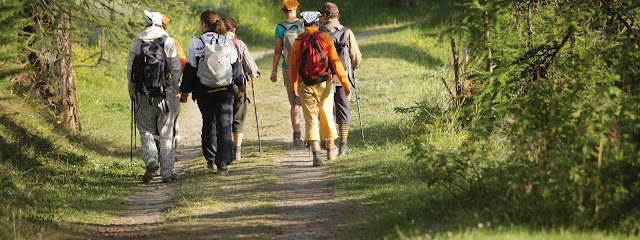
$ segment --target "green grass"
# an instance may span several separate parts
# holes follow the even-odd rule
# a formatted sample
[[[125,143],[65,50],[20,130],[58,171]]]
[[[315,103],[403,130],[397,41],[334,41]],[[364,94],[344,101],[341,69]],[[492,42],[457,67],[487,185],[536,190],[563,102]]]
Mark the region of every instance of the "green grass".
[[[24,196],[19,195],[12,191],[5,189],[0,193],[4,203],[0,208],[0,238],[33,238],[38,232],[47,238],[62,238],[81,237],[86,234],[84,224],[102,224],[126,210],[126,199],[139,185],[135,184],[143,167],[139,164],[129,165],[128,131],[129,124],[126,94],[109,89],[123,89],[122,83],[98,73],[108,71],[94,71],[90,73],[76,70],[78,100],[85,132],[71,135],[61,131],[56,121],[48,114],[48,110],[31,99],[24,99],[16,96],[7,80],[1,82],[0,96],[3,100],[0,106],[0,158],[4,159],[0,164],[0,173],[14,183]]]
[[[246,42],[250,50],[255,52],[272,49],[274,42],[274,34],[276,25],[284,20],[281,1],[261,0],[242,1],[236,0],[199,0],[189,7],[193,15],[188,16],[169,16],[172,20],[168,27],[167,31],[179,41],[185,49],[191,38],[200,34],[198,26],[199,13],[206,10],[217,10],[222,18],[229,17],[234,18],[238,25],[238,38]],[[365,2],[354,0],[344,0],[337,2],[341,16],[340,20],[347,25],[355,32],[359,32],[384,26],[407,22],[412,22],[426,19],[424,14],[451,4],[447,2],[435,1],[422,1],[418,8],[408,9],[398,9],[390,8],[387,0],[373,0]],[[318,11],[326,1],[322,0],[300,0],[299,13],[305,11]]]
[[[336,226],[344,239],[566,239],[624,239],[633,237],[595,230],[591,232],[578,229],[530,227],[521,219],[514,219],[515,225],[509,221],[508,213],[498,211],[490,212],[496,206],[480,206],[473,202],[473,196],[460,197],[449,186],[429,184],[426,164],[407,157],[411,145],[419,133],[415,129],[428,127],[426,138],[440,150],[457,149],[466,137],[466,133],[455,123],[455,119],[440,119],[441,126],[414,121],[413,115],[396,113],[394,109],[414,106],[419,102],[424,102],[435,109],[447,109],[452,103],[448,101],[448,94],[439,79],[444,76],[452,87],[452,75],[442,71],[442,66],[451,63],[449,42],[438,42],[435,35],[447,27],[444,21],[426,21],[408,25],[386,34],[374,37],[361,45],[364,58],[361,68],[357,71],[363,122],[368,145],[361,148],[355,101],[351,103],[353,120],[349,141],[352,154],[328,164],[331,178],[340,201],[344,203],[343,209],[349,209],[341,215],[343,224]],[[482,223],[484,229],[478,229],[478,223]]]

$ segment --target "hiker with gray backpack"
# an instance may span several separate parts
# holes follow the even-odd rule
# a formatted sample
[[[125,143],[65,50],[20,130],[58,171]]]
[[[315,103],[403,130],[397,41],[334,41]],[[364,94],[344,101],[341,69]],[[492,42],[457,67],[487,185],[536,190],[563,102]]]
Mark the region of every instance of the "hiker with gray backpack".
[[[224,174],[228,172],[227,165],[231,162],[232,148],[231,126],[233,114],[234,92],[234,84],[241,93],[246,89],[243,79],[243,71],[241,63],[238,58],[238,54],[231,37],[226,36],[227,30],[225,25],[216,11],[205,11],[200,14],[199,27],[202,35],[192,38],[187,47],[187,61],[181,86],[182,94],[179,101],[187,102],[189,93],[193,93],[192,98],[197,101],[203,119],[202,136],[202,149],[208,168],[213,170],[214,163],[219,174]]]
[[[354,74],[353,70],[357,68],[362,59],[362,55],[360,51],[355,37],[353,33],[349,28],[342,25],[339,20],[339,10],[336,4],[331,2],[326,2],[318,11],[323,15],[320,19],[323,25],[319,30],[330,35],[334,43],[335,47],[349,79],[353,79]],[[340,139],[339,148],[339,155],[344,155],[349,154],[347,141],[351,120],[349,106],[349,102],[346,98],[340,82],[334,80],[335,91],[334,96],[335,103],[334,108],[334,114],[336,122],[338,125],[338,134]],[[337,79],[334,75],[333,79]]]
[[[173,172],[175,162],[174,129],[174,122],[179,111],[178,95],[179,91],[179,82],[182,68],[175,45],[174,39],[162,29],[162,15],[157,12],[150,12],[145,10],[145,29],[132,40],[129,51],[129,58],[127,67],[128,87],[130,98],[132,102],[136,125],[140,133],[142,158],[145,164],[146,171],[142,178],[143,183],[149,183],[156,171],[160,168],[163,182],[170,182],[177,179],[177,174]],[[153,137],[157,136],[157,142]]]
[[[277,80],[277,76],[278,64],[281,57],[283,58],[282,67],[283,71],[282,75],[284,84],[286,89],[290,106],[290,115],[293,132],[293,146],[302,146],[303,143],[301,138],[300,123],[300,111],[301,103],[300,98],[296,96],[293,90],[288,68],[290,54],[294,41],[299,35],[303,33],[304,25],[304,21],[297,18],[297,12],[299,4],[296,0],[283,0],[282,9],[284,15],[286,19],[275,27],[275,43],[273,60],[272,65],[272,70],[270,80],[275,83]]]

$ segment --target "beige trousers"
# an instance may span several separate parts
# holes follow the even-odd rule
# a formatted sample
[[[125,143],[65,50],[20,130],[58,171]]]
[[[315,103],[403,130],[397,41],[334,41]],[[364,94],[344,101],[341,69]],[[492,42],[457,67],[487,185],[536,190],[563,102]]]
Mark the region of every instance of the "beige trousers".
[[[322,83],[310,86],[306,85],[302,82],[299,83],[298,90],[304,115],[305,123],[305,140],[308,141],[331,140],[338,137],[335,126],[335,122],[333,114],[334,100],[334,87],[330,80]]]

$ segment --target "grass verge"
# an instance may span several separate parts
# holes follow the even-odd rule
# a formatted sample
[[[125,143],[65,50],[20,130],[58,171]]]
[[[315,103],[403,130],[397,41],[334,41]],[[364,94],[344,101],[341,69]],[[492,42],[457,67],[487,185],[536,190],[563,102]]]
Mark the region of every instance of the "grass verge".
[[[126,198],[139,187],[137,183],[143,168],[138,158],[132,166],[129,161],[129,136],[128,100],[125,91],[114,91],[114,89],[124,89],[123,80],[118,80],[105,69],[93,69],[89,71],[79,67],[76,72],[78,101],[85,132],[78,134],[68,134],[60,130],[57,123],[50,115],[47,107],[37,105],[33,99],[19,97],[20,93],[14,91],[11,80],[0,81],[0,96],[3,100],[0,104],[0,157],[0,175],[22,193],[4,187],[0,193],[4,203],[0,208],[0,239],[36,238],[41,236],[47,239],[80,238],[87,235],[85,226],[105,223],[126,210]]]
[[[499,219],[509,219],[508,213],[490,212],[488,206],[477,206],[472,197],[458,198],[450,186],[430,183],[426,164],[408,158],[410,148],[418,134],[414,129],[427,124],[415,121],[411,115],[399,113],[395,110],[414,106],[419,102],[435,106],[449,106],[448,95],[441,81],[441,76],[450,79],[442,69],[451,62],[450,47],[447,42],[439,42],[435,36],[446,27],[446,22],[427,21],[413,24],[370,39],[360,46],[365,59],[357,72],[361,101],[362,117],[367,146],[361,147],[355,102],[351,102],[351,113],[354,119],[350,133],[350,146],[352,154],[329,163],[328,167],[338,198],[343,204],[342,224],[337,227],[343,239],[570,239],[630,239],[634,237],[600,231],[588,231],[566,227],[532,227],[519,220],[514,224],[510,221],[494,221],[495,215]],[[444,120],[434,124],[441,124],[420,137],[425,137],[443,150],[452,149],[460,145],[466,137],[453,121]]]

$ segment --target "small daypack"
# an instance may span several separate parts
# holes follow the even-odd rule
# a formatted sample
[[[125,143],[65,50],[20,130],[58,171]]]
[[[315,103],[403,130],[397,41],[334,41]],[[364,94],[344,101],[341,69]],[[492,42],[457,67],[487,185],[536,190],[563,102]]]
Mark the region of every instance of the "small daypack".
[[[323,26],[318,30],[326,33],[331,37],[333,41],[338,55],[343,65],[346,72],[349,73],[351,68],[351,61],[349,53],[349,33],[348,35],[349,28],[344,26],[340,29],[336,28],[333,28],[334,32],[331,32],[331,30]]]
[[[300,58],[298,66],[298,70],[303,82],[307,85],[313,85],[321,83],[329,79],[331,73],[331,69],[328,57],[320,37],[321,32],[317,31],[312,34],[302,34],[300,39],[301,43],[301,47]]]
[[[283,60],[287,66],[289,63],[290,53],[296,38],[304,32],[303,26],[304,22],[301,18],[299,20],[293,23],[289,23],[285,21],[277,25],[284,27],[285,31],[282,41],[282,50]],[[292,29],[293,27],[297,27],[296,29]]]
[[[229,86],[233,83],[232,76],[233,72],[231,62],[231,48],[225,45],[226,37],[220,44],[220,36],[215,40],[215,44],[206,41],[205,42],[201,35],[200,39],[204,45],[204,51],[202,56],[199,60],[197,74],[202,85],[212,88],[217,88]]]
[[[150,41],[142,41],[140,54],[135,56],[132,67],[132,81],[134,84],[136,91],[145,95],[150,99],[153,98],[166,98],[166,87],[171,85],[171,74],[167,60],[168,60],[164,49],[164,43],[167,37],[163,37]]]

